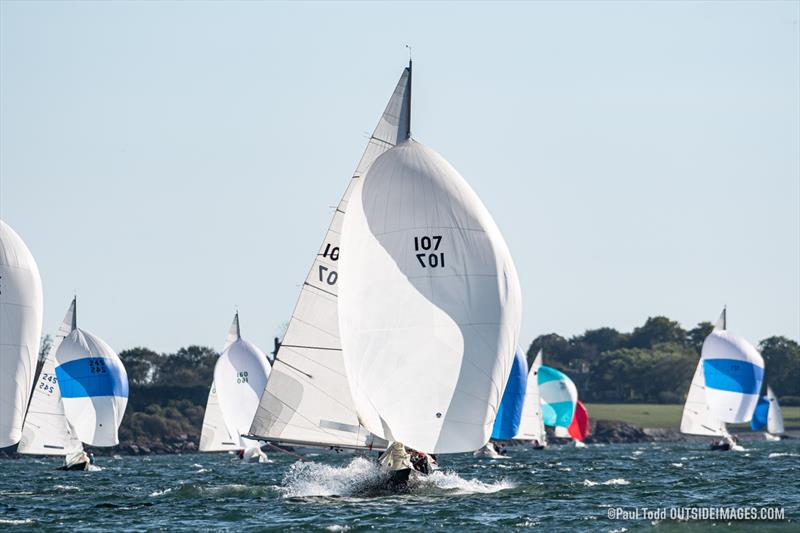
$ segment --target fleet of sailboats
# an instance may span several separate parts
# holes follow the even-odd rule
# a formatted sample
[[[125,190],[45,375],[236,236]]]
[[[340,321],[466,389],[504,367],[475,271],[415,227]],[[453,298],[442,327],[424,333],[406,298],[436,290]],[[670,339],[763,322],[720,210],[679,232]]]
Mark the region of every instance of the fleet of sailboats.
[[[493,457],[493,441],[528,441],[535,449],[547,446],[546,426],[580,446],[589,433],[589,417],[572,380],[563,372],[542,364],[541,350],[528,368],[526,355],[518,345],[523,299],[514,263],[500,230],[474,190],[445,158],[411,137],[411,100],[412,62],[403,71],[337,207],[309,271],[272,365],[262,350],[242,337],[237,311],[215,368],[203,421],[199,451],[238,451],[243,459],[266,462],[261,443],[382,451],[381,461],[395,481],[403,482],[415,471],[426,473],[435,467],[437,454],[472,452]],[[42,326],[42,286],[36,262],[20,236],[0,220],[0,366],[0,448],[16,444],[19,454],[64,456],[66,469],[86,469],[92,463],[83,446],[115,446],[128,399],[128,381],[124,365],[112,348],[99,337],[77,327],[76,299],[72,300],[34,383]],[[769,439],[777,439],[785,431],[778,401],[769,386],[761,397],[765,362],[753,345],[728,330],[725,309],[714,329],[706,338],[682,413],[681,432],[715,438],[718,449],[740,449],[726,425],[748,422]]]

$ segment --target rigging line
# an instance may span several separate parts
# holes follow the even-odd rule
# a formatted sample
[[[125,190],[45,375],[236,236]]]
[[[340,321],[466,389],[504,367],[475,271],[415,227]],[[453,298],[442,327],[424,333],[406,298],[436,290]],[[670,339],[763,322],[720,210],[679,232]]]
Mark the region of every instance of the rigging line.
[[[302,345],[282,344],[282,346],[294,348],[307,349],[323,350],[336,351],[341,351],[341,348],[333,348],[317,346]]]
[[[319,291],[327,294],[331,296],[336,297],[338,298],[337,294],[331,292],[316,286],[308,282],[304,282],[303,284],[307,286],[311,287]]]
[[[288,363],[287,363],[281,359],[278,359],[277,354],[274,361],[280,362],[284,365],[302,374],[310,379],[314,379],[312,375],[303,371],[292,365]]]

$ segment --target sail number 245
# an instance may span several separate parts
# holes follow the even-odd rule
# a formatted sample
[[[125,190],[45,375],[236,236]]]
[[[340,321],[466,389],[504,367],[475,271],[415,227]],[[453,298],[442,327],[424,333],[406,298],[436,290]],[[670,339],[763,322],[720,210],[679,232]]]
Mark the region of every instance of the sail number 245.
[[[429,268],[445,267],[445,257],[444,252],[437,252],[442,240],[442,235],[435,235],[431,236],[414,236],[414,248],[416,252],[416,257],[420,264],[424,268]]]

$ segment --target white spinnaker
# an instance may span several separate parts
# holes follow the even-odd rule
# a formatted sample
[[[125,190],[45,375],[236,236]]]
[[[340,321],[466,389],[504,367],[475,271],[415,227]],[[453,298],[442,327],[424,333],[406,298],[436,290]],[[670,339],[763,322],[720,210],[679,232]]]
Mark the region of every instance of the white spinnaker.
[[[214,384],[223,420],[229,434],[240,442],[240,448],[249,447],[241,440],[241,435],[247,432],[252,423],[262,395],[266,387],[270,373],[270,367],[266,356],[257,346],[239,336],[238,313],[231,329],[236,331],[236,339],[226,346],[217,361],[214,372]]]
[[[41,278],[34,258],[22,239],[8,224],[0,219],[0,448],[10,446],[18,442],[21,438],[23,423],[33,383],[41,338],[43,309]]]
[[[215,382],[212,381],[207,400],[202,426],[199,447],[199,451],[206,452],[237,450],[242,448],[244,444],[239,434],[235,437],[230,434],[224,420],[223,414],[219,404]],[[232,325],[225,340],[223,351],[240,337],[239,320],[237,311]]]
[[[487,443],[513,361],[519,333],[521,310],[521,293],[514,264],[500,232],[483,203],[456,170],[438,153],[410,139],[383,154],[373,164],[362,183],[357,184],[344,221],[341,246],[348,252],[342,257],[339,296],[340,327],[345,365],[359,419],[368,430],[383,438],[432,453],[454,453],[478,450]]]
[[[83,447],[70,428],[65,416],[55,371],[55,354],[64,338],[75,328],[76,301],[73,299],[49,349],[40,374],[33,391],[17,452],[22,454],[45,455],[69,455],[82,451]]]
[[[529,371],[524,404],[518,432],[513,439],[538,440],[540,444],[544,444],[546,440],[546,435],[541,407],[541,399],[539,391],[538,378],[538,371],[542,364],[542,351],[539,350]]]
[[[705,398],[705,382],[703,372],[703,363],[702,357],[697,366],[684,407],[681,422],[680,431],[686,434],[721,437],[727,434],[724,423],[717,419],[711,412]]]
[[[705,339],[702,349],[701,363],[704,367],[705,400],[713,416],[724,423],[741,423],[749,421],[758,401],[763,377],[764,362],[759,352],[745,339],[727,330],[714,329]],[[717,385],[718,380],[728,385],[733,383],[733,388],[740,386],[736,379],[745,379],[749,382],[743,385],[751,389],[747,391],[725,390]],[[709,374],[709,368],[713,368],[720,363],[724,365],[721,371],[716,371],[714,376]],[[746,376],[734,379],[733,372],[738,372]],[[753,379],[753,373],[761,373]],[[731,375],[722,376],[727,373]]]
[[[117,432],[123,418],[128,398],[128,387],[127,374],[121,361],[112,348],[100,338],[86,331],[76,328],[64,339],[55,354],[57,376],[67,421],[77,437],[84,443],[95,446],[116,446],[119,442]],[[100,392],[95,392],[91,385],[96,384]]]
[[[774,435],[779,435],[785,432],[784,423],[780,407],[777,398],[772,391],[770,387],[767,387],[767,396],[769,403],[769,407],[767,419],[767,432]]]
[[[383,447],[386,443],[377,441],[359,424],[345,373],[340,344],[337,295],[339,276],[340,236],[342,220],[355,184],[361,179],[378,156],[409,136],[410,119],[411,71],[410,66],[402,74],[337,208],[322,244],[305,281],[272,368],[272,372],[249,433],[268,440],[310,445],[352,447]]]

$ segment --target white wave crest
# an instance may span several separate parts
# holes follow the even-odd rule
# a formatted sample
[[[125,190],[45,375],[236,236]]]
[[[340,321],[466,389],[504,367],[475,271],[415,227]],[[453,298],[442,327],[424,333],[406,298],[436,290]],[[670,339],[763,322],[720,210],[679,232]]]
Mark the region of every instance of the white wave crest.
[[[787,452],[773,452],[768,455],[768,458],[787,457],[800,457],[800,454]]]
[[[587,479],[582,482],[585,486],[608,485],[629,485],[630,482],[622,478],[615,478],[617,479],[612,479],[602,482],[595,482]]]
[[[30,519],[8,519],[0,518],[0,524],[11,525],[15,525],[32,524],[34,520]]]
[[[283,485],[280,489],[285,497],[340,496],[362,496],[384,494],[390,491],[385,486],[386,474],[375,462],[358,456],[345,466],[338,467],[312,462],[299,462],[292,465],[283,480]],[[457,494],[483,493],[487,494],[514,487],[511,483],[504,480],[491,483],[485,483],[478,480],[462,478],[454,472],[439,470],[427,476],[422,476],[410,482],[409,491],[413,493],[426,493],[446,491]]]

